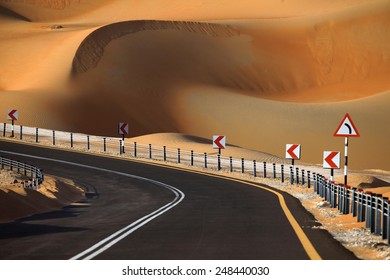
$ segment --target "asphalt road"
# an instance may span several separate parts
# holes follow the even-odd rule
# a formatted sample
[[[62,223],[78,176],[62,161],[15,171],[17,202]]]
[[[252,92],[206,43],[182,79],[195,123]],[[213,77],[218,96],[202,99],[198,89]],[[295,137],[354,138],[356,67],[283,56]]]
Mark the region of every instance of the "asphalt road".
[[[43,169],[46,174],[72,179],[85,188],[88,196],[77,205],[65,207],[60,210],[20,219],[12,223],[0,224],[0,259],[66,259],[75,258],[111,259],[115,260],[124,259],[177,259],[181,260],[194,259],[227,259],[304,260],[310,258],[280,205],[278,197],[272,192],[237,181],[132,161],[123,160],[0,141],[0,155],[33,164]],[[325,231],[312,226],[318,226],[313,216],[304,209],[298,200],[287,194],[282,193],[288,207],[306,236],[322,259],[357,259],[354,255],[337,242]],[[1,150],[40,157],[34,158],[1,152]],[[91,248],[91,252],[84,253]]]

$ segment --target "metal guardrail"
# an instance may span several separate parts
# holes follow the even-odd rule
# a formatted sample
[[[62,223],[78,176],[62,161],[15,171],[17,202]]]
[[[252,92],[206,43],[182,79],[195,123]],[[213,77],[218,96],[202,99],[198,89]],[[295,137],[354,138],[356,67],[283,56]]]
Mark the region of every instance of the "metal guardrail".
[[[331,208],[337,208],[343,214],[351,213],[357,218],[358,222],[366,221],[366,227],[370,229],[373,234],[381,235],[383,239],[387,239],[387,244],[390,245],[390,236],[389,199],[380,195],[367,192],[343,185],[338,185],[330,181],[320,174],[294,166],[286,168],[284,164],[261,162],[254,160],[239,159],[231,157],[224,157],[216,153],[200,153],[171,148],[154,146],[150,144],[144,144],[124,142],[121,138],[96,136],[37,128],[18,126],[13,127],[9,124],[3,123],[3,138],[14,134],[14,138],[36,143],[45,142],[50,144],[73,149],[118,155],[122,157],[142,158],[180,164],[219,171],[236,172],[258,177],[277,179],[283,182],[287,181],[291,184],[299,184],[309,187],[314,186],[314,192],[330,202]]]
[[[26,178],[28,178],[28,180],[22,180],[20,184],[20,186],[24,188],[39,189],[44,180],[44,175],[42,170],[34,166],[24,163],[10,159],[2,157],[0,157],[0,165],[1,169],[5,169],[5,167],[9,167],[7,168],[12,171],[16,171],[17,173],[22,175]]]
[[[330,203],[330,207],[338,209],[341,214],[348,214],[352,213],[352,216],[357,218],[357,222],[365,222],[365,227],[370,230],[372,234],[381,235],[383,239],[387,239],[387,244],[390,245],[390,219],[389,204],[390,202],[388,197],[384,197],[380,194],[376,194],[362,189],[352,188],[349,186],[336,184],[327,179],[323,176],[317,174],[314,179],[314,191],[323,198]]]

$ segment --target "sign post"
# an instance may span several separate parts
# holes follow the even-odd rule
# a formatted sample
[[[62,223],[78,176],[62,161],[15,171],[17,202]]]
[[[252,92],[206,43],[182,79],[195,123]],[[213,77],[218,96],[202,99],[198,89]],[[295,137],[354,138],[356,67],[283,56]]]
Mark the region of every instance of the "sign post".
[[[12,128],[11,137],[14,137],[14,125],[15,125],[14,121],[17,120],[18,120],[18,110],[14,109],[10,109],[8,110],[7,119],[12,121]]]
[[[343,119],[334,133],[335,138],[336,137],[345,137],[345,149],[344,158],[345,156],[344,163],[344,184],[347,185],[348,157],[348,153],[349,137],[360,137],[360,135],[349,114],[347,113],[344,117]]]
[[[122,140],[121,145],[122,143],[121,150],[122,148],[122,153],[125,153],[125,135],[127,135],[129,130],[129,128],[128,123],[124,123],[120,122],[118,125],[118,134],[121,135],[122,135]]]
[[[218,149],[218,159],[217,157],[218,163],[218,170],[221,170],[221,149],[225,149],[226,145],[226,136],[220,135],[214,135],[213,138],[213,147],[214,149]]]
[[[340,167],[340,152],[336,151],[324,151],[323,156],[323,168],[332,170],[331,171],[331,175],[330,180],[333,181],[334,181],[334,169],[339,169]]]
[[[294,160],[297,159],[299,160],[301,156],[301,145],[299,144],[286,144],[286,151],[285,158],[288,159],[292,159],[292,164],[294,167]]]

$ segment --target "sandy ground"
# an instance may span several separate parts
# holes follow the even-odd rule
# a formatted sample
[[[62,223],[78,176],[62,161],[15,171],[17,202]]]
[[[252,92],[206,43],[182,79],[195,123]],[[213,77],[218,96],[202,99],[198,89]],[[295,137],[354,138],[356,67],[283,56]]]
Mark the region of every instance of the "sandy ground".
[[[5,112],[11,107],[19,110],[19,124],[101,135],[116,136],[118,122],[130,122],[130,137],[163,132],[176,132],[208,138],[215,134],[226,134],[228,143],[277,155],[283,158],[285,143],[298,143],[302,144],[302,161],[321,164],[323,150],[343,150],[344,139],[333,137],[333,133],[346,113],[350,113],[362,137],[350,140],[350,167],[354,169],[373,169],[390,170],[389,151],[385,148],[390,137],[389,122],[390,83],[388,77],[390,70],[390,2],[386,0],[326,0],[316,1],[300,0],[278,1],[210,1],[192,0],[134,1],[50,0],[22,1],[0,0],[0,111]],[[6,113],[0,115],[0,122],[6,122]]]
[[[1,170],[0,177],[0,223],[4,223],[35,214],[53,211],[78,201],[84,197],[84,191],[73,182],[67,179],[45,176],[45,180],[40,189],[36,190],[21,188],[18,182],[21,180],[20,175],[6,170]]]

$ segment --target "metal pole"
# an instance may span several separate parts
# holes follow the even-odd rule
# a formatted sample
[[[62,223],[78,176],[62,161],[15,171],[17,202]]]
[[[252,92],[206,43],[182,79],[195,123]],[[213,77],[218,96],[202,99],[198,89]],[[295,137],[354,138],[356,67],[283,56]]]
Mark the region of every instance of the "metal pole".
[[[230,165],[230,172],[233,172],[233,163],[232,156],[229,157]]]
[[[163,160],[166,161],[167,159],[166,150],[166,146],[163,146]]]
[[[69,144],[71,144],[71,148],[73,148],[73,133],[70,133],[70,139],[71,143]]]
[[[104,136],[103,141],[103,151],[106,152],[106,139]]]
[[[299,169],[297,166],[296,171],[296,183],[299,184]]]
[[[290,184],[294,184],[294,177],[293,170],[293,166],[290,166]]]
[[[191,150],[191,166],[195,165],[194,164],[194,152],[195,151]]]
[[[281,180],[283,184],[284,181],[284,166],[282,163],[281,168]]]
[[[12,118],[12,127],[11,136],[13,139],[14,135],[14,121]]]
[[[152,144],[147,145],[149,146],[149,159],[152,159]]]
[[[344,175],[344,184],[347,185],[347,172],[348,166],[347,168],[348,164],[348,143],[349,141],[348,137],[345,137],[345,158]]]
[[[277,164],[273,163],[273,179],[276,179],[276,165]]]
[[[256,160],[253,160],[253,176],[256,177],[257,175]]]
[[[38,143],[38,141],[39,135],[38,137],[39,132],[39,128],[36,128],[36,143]]]
[[[134,142],[134,157],[137,157],[137,142]]]
[[[241,161],[241,170],[243,174],[244,172],[244,167],[245,169],[244,162],[244,158],[242,158]]]
[[[388,238],[387,225],[386,227],[387,223],[388,215],[389,211],[388,206],[388,197],[383,197],[381,201],[382,201],[382,207],[381,205],[382,211],[382,239],[386,239]]]
[[[302,185],[305,185],[305,170],[302,169]]]
[[[24,139],[23,138],[23,127],[24,126],[20,125],[20,140]]]
[[[181,157],[180,148],[178,148],[177,157],[177,162],[180,163],[181,163]]]
[[[266,166],[266,162],[263,162],[264,170],[263,174],[264,172],[263,176],[264,174],[264,178],[268,177],[267,176]]]
[[[308,183],[308,188],[312,187],[311,186],[311,181],[310,172],[308,169],[307,173]]]
[[[122,148],[122,140],[119,140],[119,152],[121,156],[123,151]]]
[[[381,194],[377,194],[375,201],[376,203],[375,220],[376,220],[375,223],[376,227],[375,228],[375,234],[380,235],[381,233],[381,212],[383,211],[382,204],[378,201],[382,201],[382,196]]]
[[[125,136],[126,135],[122,134],[122,150],[123,148],[122,152],[125,153]]]
[[[218,171],[222,170],[221,169],[221,157],[220,152],[217,156],[217,160],[218,162],[217,163],[218,167]]]
[[[204,156],[204,166],[207,170],[207,154],[205,151]]]
[[[90,136],[87,136],[87,150],[90,150]]]
[[[6,123],[4,123],[3,130],[3,137],[7,136],[6,135]]]
[[[53,137],[53,145],[55,145],[55,131],[54,130],[52,131]]]

